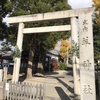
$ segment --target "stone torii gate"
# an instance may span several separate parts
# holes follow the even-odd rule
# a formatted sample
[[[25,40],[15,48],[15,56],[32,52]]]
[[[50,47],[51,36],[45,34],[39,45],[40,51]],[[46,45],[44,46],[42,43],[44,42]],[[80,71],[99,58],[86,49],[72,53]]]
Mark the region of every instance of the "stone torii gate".
[[[81,94],[81,100],[96,100],[95,91],[95,79],[94,62],[93,44],[92,19],[92,14],[94,10],[94,8],[90,7],[92,8],[79,9],[73,10],[69,10],[53,12],[37,14],[21,16],[13,17],[9,17],[8,19],[8,23],[11,24],[19,24],[18,31],[17,44],[21,52],[22,50],[23,36],[24,34],[33,33],[39,33],[61,31],[66,31],[71,30],[71,34],[72,40],[74,40],[77,44],[78,42],[78,32],[76,20],[76,16],[79,20],[79,38],[80,56],[80,60],[78,64],[77,62],[77,66],[76,68],[75,60],[75,58],[78,63],[78,60],[76,56],[73,56],[73,67],[74,85],[74,93],[77,94]],[[65,19],[67,18],[70,18],[71,20],[71,25],[52,26],[46,27],[26,28],[24,28],[24,23],[35,22],[50,20]],[[12,81],[18,81],[19,76],[20,58],[16,58],[16,62],[14,62],[14,68]],[[78,74],[77,70],[80,70],[80,78],[79,76],[79,72]],[[79,81],[80,79],[80,83]]]

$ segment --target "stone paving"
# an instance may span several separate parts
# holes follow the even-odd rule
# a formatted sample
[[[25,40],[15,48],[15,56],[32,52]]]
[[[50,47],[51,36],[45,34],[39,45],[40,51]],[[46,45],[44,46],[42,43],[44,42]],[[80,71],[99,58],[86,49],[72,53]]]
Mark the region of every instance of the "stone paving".
[[[24,80],[24,82],[37,83],[45,83],[46,85],[46,99],[44,100],[80,100],[79,97],[74,95],[73,90],[73,82],[72,71],[56,71],[50,74],[46,74],[43,78],[41,77],[32,77],[34,78]]]
[[[45,74],[44,77],[31,77],[33,78],[23,80],[23,82],[36,83],[45,83],[46,85],[46,96],[45,100],[80,100],[80,96],[75,95],[73,92],[74,91],[73,86],[73,79],[72,70],[63,70],[65,71],[58,70],[60,71],[56,71],[49,74]],[[2,97],[2,82],[0,85],[0,100],[3,100],[1,99]],[[8,79],[11,79],[12,75],[8,75]],[[96,100],[99,100],[100,100],[98,96]]]

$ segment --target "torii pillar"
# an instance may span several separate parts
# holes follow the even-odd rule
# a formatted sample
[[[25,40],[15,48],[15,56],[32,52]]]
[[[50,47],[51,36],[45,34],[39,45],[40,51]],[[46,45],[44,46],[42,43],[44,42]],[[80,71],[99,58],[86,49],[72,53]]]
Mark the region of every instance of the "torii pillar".
[[[24,23],[19,23],[18,32],[17,41],[17,45],[20,51],[22,51],[22,47],[23,39],[23,33]],[[15,58],[14,65],[13,76],[12,81],[18,81],[19,77],[19,76],[20,62],[21,58]]]
[[[75,94],[80,95],[80,83],[79,70],[79,60],[77,56],[73,55],[72,60],[73,58],[73,65],[72,63],[73,67],[73,71],[74,85],[74,92]],[[72,41],[73,41],[78,44],[78,30],[76,21],[76,17],[72,17],[71,20],[71,37]]]

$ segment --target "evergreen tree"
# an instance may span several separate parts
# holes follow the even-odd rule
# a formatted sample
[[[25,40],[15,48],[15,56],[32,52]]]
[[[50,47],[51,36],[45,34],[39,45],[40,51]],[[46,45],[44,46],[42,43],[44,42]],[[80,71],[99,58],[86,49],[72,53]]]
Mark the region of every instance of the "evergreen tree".
[[[1,2],[0,0],[0,40],[3,40],[6,36],[7,38],[8,33],[7,35],[7,27],[6,23],[3,22],[3,17],[4,19],[7,14],[7,12],[5,6],[4,6],[6,2],[6,0],[2,0]]]
[[[11,51],[11,45],[7,42],[3,42],[1,43],[2,47],[1,50],[2,52],[7,51]]]
[[[4,17],[3,18],[6,16],[7,12],[7,11],[5,7],[5,2],[6,4],[7,0],[1,0],[0,3],[0,17]]]
[[[67,10],[71,9],[71,7],[68,3],[67,0],[16,0],[18,1],[14,0],[10,0],[10,1],[8,0],[8,1],[5,6],[7,10],[8,12],[9,10],[9,15],[12,16],[26,15],[30,14],[34,14],[50,12],[56,11]],[[25,35],[24,38],[23,49],[28,48],[30,48],[28,62],[27,77],[32,77],[32,65],[35,49],[38,49],[40,52],[40,57],[39,61],[43,60],[43,58],[41,58],[46,52],[47,51],[50,49],[54,48],[54,44],[59,40],[62,38],[64,39],[69,38],[69,34],[68,36],[66,32],[51,32],[53,33],[49,33],[45,34],[46,33],[39,34],[35,34]],[[50,26],[54,25],[55,26],[59,25],[64,24],[64,25],[69,23],[69,20],[58,20],[60,21],[56,20],[58,21],[48,21],[32,23],[29,24],[25,24],[25,27],[37,27]],[[16,38],[17,31],[16,27],[18,26],[12,26],[12,28],[13,29],[9,30],[9,41],[13,41],[14,40],[13,37]],[[16,28],[13,28],[14,27]]]
[[[99,60],[100,58],[100,0],[93,0],[94,4],[92,5],[97,9],[95,11],[93,23],[93,29],[94,43],[94,55],[95,61]]]

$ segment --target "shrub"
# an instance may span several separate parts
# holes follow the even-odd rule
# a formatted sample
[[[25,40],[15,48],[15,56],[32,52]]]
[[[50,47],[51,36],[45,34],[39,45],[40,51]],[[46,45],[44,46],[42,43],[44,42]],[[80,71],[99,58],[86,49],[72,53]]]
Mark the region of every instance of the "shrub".
[[[53,67],[52,70],[57,70],[58,68],[58,60],[54,58],[52,58],[50,62],[50,63],[52,66]]]
[[[60,71],[61,70],[65,70],[66,68],[66,63],[62,62],[61,62],[59,66]]]
[[[72,60],[70,58],[68,61],[69,64],[72,64]]]
[[[53,66],[53,70],[57,70],[58,68],[58,63],[55,63]]]

